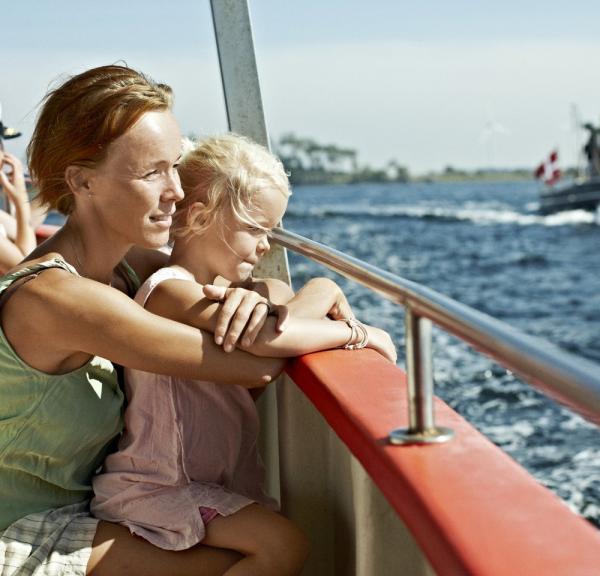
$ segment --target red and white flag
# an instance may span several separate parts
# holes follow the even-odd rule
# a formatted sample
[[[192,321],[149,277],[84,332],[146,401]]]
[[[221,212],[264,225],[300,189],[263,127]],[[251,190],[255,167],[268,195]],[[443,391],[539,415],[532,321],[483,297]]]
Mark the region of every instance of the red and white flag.
[[[545,184],[551,186],[560,180],[561,172],[558,166],[558,151],[552,151],[547,160],[541,163],[534,172],[535,177],[543,180]]]

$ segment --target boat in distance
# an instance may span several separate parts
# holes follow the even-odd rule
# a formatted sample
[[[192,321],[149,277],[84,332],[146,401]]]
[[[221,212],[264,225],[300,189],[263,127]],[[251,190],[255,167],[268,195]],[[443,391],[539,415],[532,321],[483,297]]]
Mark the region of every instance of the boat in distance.
[[[549,214],[569,210],[584,210],[592,212],[599,212],[600,200],[600,128],[590,123],[585,123],[581,127],[589,132],[588,140],[581,150],[582,156],[587,160],[587,167],[581,170],[578,178],[568,183],[556,185],[560,179],[561,173],[557,165],[558,155],[557,150],[551,153],[548,160],[540,165],[535,172],[536,178],[543,179],[546,185],[539,195],[539,211],[543,214]]]
[[[582,182],[575,182],[569,185],[565,185],[558,187],[549,187],[542,191],[539,198],[539,211],[544,215],[567,210],[584,210],[593,212],[597,211],[600,204],[600,177],[596,177]]]

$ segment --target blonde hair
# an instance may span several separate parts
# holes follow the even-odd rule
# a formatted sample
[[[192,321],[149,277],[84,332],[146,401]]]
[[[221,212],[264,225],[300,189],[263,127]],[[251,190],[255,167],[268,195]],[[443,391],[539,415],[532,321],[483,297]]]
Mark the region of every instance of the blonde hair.
[[[250,212],[254,206],[254,196],[258,191],[268,189],[279,191],[286,199],[291,194],[288,178],[281,161],[266,148],[242,136],[233,133],[220,136],[212,137],[193,143],[188,142],[184,144],[184,154],[178,169],[182,187],[186,196],[177,206],[171,229],[171,238],[184,237],[190,234],[200,235],[216,222],[220,222],[228,211],[238,222],[261,228]],[[204,208],[193,219],[189,208],[197,201],[203,202]]]
[[[27,152],[31,176],[39,191],[38,196],[48,207],[68,215],[74,209],[74,198],[64,178],[66,168],[71,165],[93,167],[102,162],[106,156],[108,146],[132,127],[145,112],[169,110],[172,104],[172,93],[169,86],[157,83],[141,73],[125,66],[110,65],[94,68],[74,76],[46,95]]]

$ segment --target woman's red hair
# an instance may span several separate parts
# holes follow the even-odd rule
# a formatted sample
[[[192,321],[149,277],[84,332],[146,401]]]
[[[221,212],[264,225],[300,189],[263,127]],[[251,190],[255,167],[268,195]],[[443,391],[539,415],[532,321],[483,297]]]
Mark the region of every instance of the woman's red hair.
[[[79,166],[94,167],[104,160],[109,145],[129,130],[145,112],[171,109],[172,93],[170,87],[155,82],[143,74],[125,66],[110,65],[92,69],[72,77],[57,88],[49,92],[44,99],[27,152],[29,168],[33,180],[38,189],[38,197],[50,208],[68,215],[73,210],[74,200],[65,180],[65,171],[68,166]]]

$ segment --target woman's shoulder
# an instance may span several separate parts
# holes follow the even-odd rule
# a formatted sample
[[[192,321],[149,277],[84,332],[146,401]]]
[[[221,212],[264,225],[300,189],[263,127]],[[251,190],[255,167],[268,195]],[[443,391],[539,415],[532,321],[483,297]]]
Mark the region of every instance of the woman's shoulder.
[[[52,268],[56,268],[77,276],[75,269],[64,259],[60,253],[56,252],[50,252],[37,257],[28,259],[21,262],[9,270],[0,280],[4,283],[11,283],[19,278],[35,274],[43,270]]]

